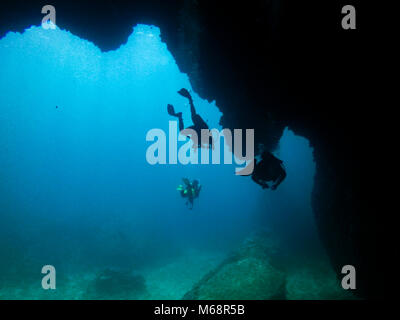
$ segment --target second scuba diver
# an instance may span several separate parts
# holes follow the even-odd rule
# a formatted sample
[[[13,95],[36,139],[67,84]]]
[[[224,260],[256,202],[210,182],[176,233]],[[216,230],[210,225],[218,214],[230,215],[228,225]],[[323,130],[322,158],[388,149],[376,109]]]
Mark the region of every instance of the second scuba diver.
[[[187,204],[190,210],[194,207],[193,206],[194,199],[199,197],[199,194],[201,190],[201,186],[198,180],[194,179],[193,182],[186,178],[182,178],[183,182],[183,186],[182,184],[177,187],[177,189],[180,193],[183,198],[187,198],[186,206]]]

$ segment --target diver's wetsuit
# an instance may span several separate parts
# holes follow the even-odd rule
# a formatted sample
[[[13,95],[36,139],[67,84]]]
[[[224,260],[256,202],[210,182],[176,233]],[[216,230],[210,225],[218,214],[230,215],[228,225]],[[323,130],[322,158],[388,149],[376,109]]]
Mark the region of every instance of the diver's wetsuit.
[[[201,186],[196,179],[192,182],[190,182],[188,178],[183,178],[184,186],[184,188],[181,184],[179,191],[180,189],[181,196],[184,198],[188,198],[188,200],[186,204],[190,203],[190,205],[189,209],[193,208],[194,199],[198,197],[201,189]]]
[[[279,186],[286,177],[286,172],[283,166],[283,161],[277,158],[270,153],[265,151],[262,155],[262,160],[258,163],[256,162],[252,176],[252,178],[257,184],[261,185],[263,189],[270,188],[266,181],[272,181],[274,182],[270,189],[275,190]]]

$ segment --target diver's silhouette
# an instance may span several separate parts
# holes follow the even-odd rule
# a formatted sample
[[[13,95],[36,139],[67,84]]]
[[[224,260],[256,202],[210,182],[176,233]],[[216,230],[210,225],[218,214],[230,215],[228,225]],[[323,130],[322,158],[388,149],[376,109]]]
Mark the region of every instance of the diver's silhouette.
[[[273,182],[271,189],[274,190],[279,186],[286,177],[286,172],[283,166],[283,162],[270,153],[271,152],[264,151],[261,156],[261,161],[259,162],[255,161],[254,172],[253,170],[252,179],[264,189],[270,187],[267,183],[268,180]]]
[[[190,205],[189,209],[193,209],[193,203],[195,198],[199,198],[198,197],[201,190],[201,186],[198,180],[194,179],[191,183],[190,180],[186,178],[182,178],[182,179],[184,183],[183,185],[179,185],[177,189],[180,193],[183,198],[187,198],[188,200],[185,205]]]
[[[191,117],[193,124],[186,129],[191,129],[196,131],[198,140],[196,145],[193,147],[195,148],[199,147],[200,148],[202,147],[201,140],[201,130],[204,129],[208,130],[209,128],[207,124],[196,111],[193,103],[193,99],[187,89],[183,88],[177,92],[189,100],[191,111]],[[182,112],[176,113],[172,104],[168,104],[167,109],[169,115],[179,118],[179,131],[184,130],[184,125],[182,117]],[[212,139],[210,136],[209,143],[203,147],[208,147],[212,145]]]

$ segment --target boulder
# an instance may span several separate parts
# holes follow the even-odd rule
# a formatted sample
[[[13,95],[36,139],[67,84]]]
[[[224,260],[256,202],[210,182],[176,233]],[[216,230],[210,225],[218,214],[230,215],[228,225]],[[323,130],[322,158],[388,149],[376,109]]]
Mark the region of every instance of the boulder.
[[[251,238],[245,241],[241,248],[226,259],[218,266],[204,277],[188,292],[184,295],[183,299],[196,300],[255,300],[278,299],[285,299],[285,290],[286,278],[285,273],[274,267],[271,259],[268,254],[272,249],[269,242],[263,242],[256,238]]]

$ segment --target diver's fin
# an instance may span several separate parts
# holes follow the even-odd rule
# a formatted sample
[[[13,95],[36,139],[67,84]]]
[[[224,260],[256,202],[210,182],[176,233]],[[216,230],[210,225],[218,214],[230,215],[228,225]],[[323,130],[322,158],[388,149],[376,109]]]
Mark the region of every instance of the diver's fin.
[[[167,109],[169,115],[180,118],[182,117],[182,112],[175,113],[174,107],[172,105],[168,104]]]
[[[168,104],[167,106],[167,110],[168,114],[172,116],[176,116],[176,114],[174,108],[171,104]]]
[[[188,90],[184,88],[181,89],[177,92],[184,97],[189,98],[190,100],[191,96]]]

